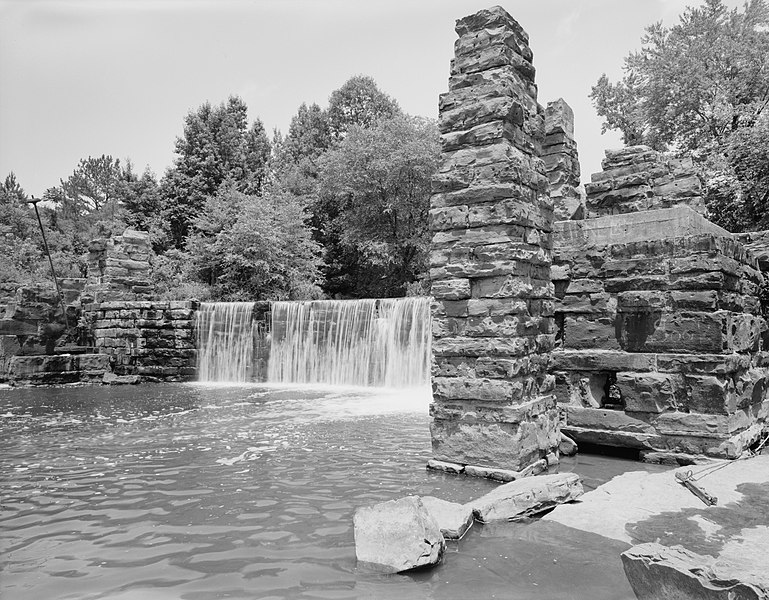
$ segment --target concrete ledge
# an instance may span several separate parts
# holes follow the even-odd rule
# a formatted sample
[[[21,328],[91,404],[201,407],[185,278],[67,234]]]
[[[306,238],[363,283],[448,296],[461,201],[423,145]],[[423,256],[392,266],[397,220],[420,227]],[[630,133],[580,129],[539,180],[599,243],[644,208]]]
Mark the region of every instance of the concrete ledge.
[[[671,208],[614,215],[578,221],[559,221],[554,224],[554,246],[559,247],[591,247],[676,238],[707,234],[732,239],[731,233],[711,222],[689,207],[684,205]]]

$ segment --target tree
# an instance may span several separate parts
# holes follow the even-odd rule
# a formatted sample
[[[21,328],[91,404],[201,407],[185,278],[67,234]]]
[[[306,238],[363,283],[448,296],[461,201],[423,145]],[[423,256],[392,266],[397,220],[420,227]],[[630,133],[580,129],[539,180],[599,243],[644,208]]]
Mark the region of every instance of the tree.
[[[201,281],[210,285],[214,298],[232,300],[290,300],[320,297],[320,252],[304,222],[305,216],[302,208],[292,195],[270,189],[265,190],[262,196],[246,195],[231,187],[225,186],[208,199],[195,223],[195,231],[190,238],[188,245],[191,272]]]
[[[427,269],[429,242],[428,220],[431,177],[436,169],[440,151],[438,130],[435,122],[401,115],[380,121],[370,128],[353,126],[339,145],[324,156],[321,162],[319,198],[315,213],[327,216],[320,228],[326,246],[329,292],[346,295],[384,297],[403,295],[408,285],[424,275]]]
[[[605,117],[604,129],[619,129],[628,143],[652,141],[652,145],[669,146],[694,151],[710,148],[741,127],[752,126],[769,104],[769,14],[763,0],[749,0],[742,12],[727,9],[720,0],[707,0],[702,8],[686,8],[678,24],[668,30],[659,23],[647,27],[641,51],[632,53],[625,59],[625,77],[616,84],[611,84],[604,74],[590,93],[599,115]]]
[[[318,173],[318,160],[331,146],[333,141],[331,136],[327,113],[314,103],[308,106],[303,102],[290,124],[287,136],[283,139],[276,135],[276,139],[273,166],[278,181],[283,188],[293,194],[304,198],[308,204],[315,192]]]
[[[66,216],[77,220],[84,217],[93,216],[92,222],[106,217],[105,213],[109,214],[109,218],[114,220],[119,209],[115,191],[122,173],[119,159],[114,159],[107,154],[100,157],[81,159],[72,174],[65,180],[61,180],[60,188],[62,193],[58,197],[61,204],[60,208]]]
[[[365,128],[372,126],[378,119],[391,118],[402,112],[396,100],[380,90],[372,78],[368,76],[357,75],[352,77],[339,88],[332,93],[329,99],[328,118],[331,133],[335,139],[342,139],[353,125]]]
[[[30,207],[24,204],[27,199],[26,193],[17,181],[15,174],[11,172],[0,185],[0,255],[4,258],[0,263],[0,282],[22,283],[33,280],[38,274],[42,252],[38,243],[39,235],[36,219]]]
[[[599,115],[605,118],[603,129],[619,129],[626,144],[646,143],[656,148],[690,152],[700,164],[709,183],[708,202],[712,218],[730,215],[734,209],[749,206],[739,197],[730,195],[730,189],[738,191],[738,196],[753,185],[746,177],[753,177],[756,171],[741,164],[756,154],[743,142],[747,138],[764,146],[767,140],[752,133],[753,128],[762,123],[769,105],[769,10],[764,0],[749,0],[742,11],[727,9],[721,0],[705,0],[703,7],[686,9],[675,26],[667,28],[658,23],[647,27],[641,49],[625,58],[625,76],[613,85],[604,74],[592,89],[591,97]],[[747,227],[748,215],[742,214],[737,220]]]
[[[186,116],[182,137],[176,139],[176,160],[161,182],[163,219],[167,225],[170,239],[177,248],[182,248],[189,233],[190,226],[209,198],[226,182],[240,191],[248,193],[259,193],[264,182],[270,145],[261,122],[257,120],[249,129],[247,122],[247,107],[241,98],[231,96],[227,101],[215,107],[208,102]]]

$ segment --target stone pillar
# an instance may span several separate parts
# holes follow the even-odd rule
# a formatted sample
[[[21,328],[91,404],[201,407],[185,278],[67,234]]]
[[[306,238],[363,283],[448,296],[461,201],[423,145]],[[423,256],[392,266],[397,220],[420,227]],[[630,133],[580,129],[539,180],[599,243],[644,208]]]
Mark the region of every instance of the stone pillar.
[[[554,345],[553,291],[550,279],[552,210],[544,164],[539,157],[544,131],[544,110],[538,104],[527,34],[507,12],[496,6],[457,21],[455,51],[447,93],[441,95],[439,102],[442,154],[431,197],[431,284],[433,299],[433,396],[431,429],[434,459],[457,464],[528,472],[557,447],[559,434],[553,377],[546,373],[547,354]]]
[[[131,301],[148,299],[154,291],[150,279],[150,261],[152,250],[148,233],[127,229],[121,235],[105,239],[93,240],[89,246],[87,283],[83,294],[96,303],[108,301],[126,300]]]
[[[571,107],[562,99],[548,103],[545,113],[545,137],[542,149],[542,155],[550,185],[550,196],[554,204],[554,217],[556,221],[565,220],[577,220],[586,218],[584,200],[579,190],[580,180],[580,168],[576,141],[574,137],[574,116]]]

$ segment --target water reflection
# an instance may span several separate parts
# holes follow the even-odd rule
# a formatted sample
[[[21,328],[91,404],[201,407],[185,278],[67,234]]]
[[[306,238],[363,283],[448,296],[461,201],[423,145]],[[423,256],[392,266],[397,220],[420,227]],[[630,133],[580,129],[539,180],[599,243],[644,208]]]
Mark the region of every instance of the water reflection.
[[[0,596],[14,599],[181,598],[359,598],[582,597],[551,563],[539,564],[537,556],[552,544],[563,532],[522,533],[521,525],[486,528],[453,545],[441,568],[411,576],[381,576],[356,572],[352,525],[354,507],[411,494],[432,495],[464,503],[496,484],[428,472],[423,468],[430,454],[426,393],[290,388],[162,385],[137,388],[68,388],[0,390],[0,466],[2,470],[2,511],[0,515]],[[620,570],[587,568],[587,562],[615,555],[606,546],[586,544],[587,552],[575,554],[592,598],[632,598]],[[524,572],[551,577],[550,583],[520,586]],[[564,559],[564,577],[574,578],[575,564]],[[531,595],[541,584],[548,596]]]

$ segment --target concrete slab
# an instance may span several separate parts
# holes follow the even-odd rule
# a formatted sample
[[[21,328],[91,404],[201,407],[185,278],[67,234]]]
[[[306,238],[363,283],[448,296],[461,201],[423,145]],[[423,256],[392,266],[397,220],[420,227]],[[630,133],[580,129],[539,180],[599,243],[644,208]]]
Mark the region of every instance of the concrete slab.
[[[675,238],[697,235],[710,234],[731,239],[732,234],[708,220],[688,206],[682,205],[670,208],[614,215],[578,221],[559,221],[554,223],[554,246],[559,247],[568,247],[572,248],[591,247]]]

